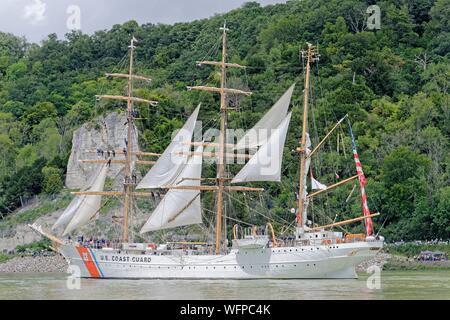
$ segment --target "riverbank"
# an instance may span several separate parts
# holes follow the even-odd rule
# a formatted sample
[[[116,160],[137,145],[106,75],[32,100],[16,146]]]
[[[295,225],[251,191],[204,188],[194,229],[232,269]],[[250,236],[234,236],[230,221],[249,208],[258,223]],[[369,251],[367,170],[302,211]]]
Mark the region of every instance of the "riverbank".
[[[16,256],[0,264],[0,273],[38,273],[61,272],[66,272],[68,267],[66,261],[61,255],[57,254],[52,254],[48,255],[26,256]]]
[[[450,261],[418,261],[412,258],[396,255],[392,255],[386,262],[383,267],[383,271],[406,271],[410,270],[413,271],[434,269],[435,270],[450,270]]]

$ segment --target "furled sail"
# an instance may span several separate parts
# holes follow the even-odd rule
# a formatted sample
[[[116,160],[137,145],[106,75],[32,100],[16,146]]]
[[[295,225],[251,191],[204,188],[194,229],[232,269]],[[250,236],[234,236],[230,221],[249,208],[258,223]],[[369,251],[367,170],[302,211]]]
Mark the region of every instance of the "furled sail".
[[[153,212],[151,216],[141,229],[140,233],[142,234],[146,232],[194,224],[202,223],[200,194],[200,190],[174,189],[170,189]],[[202,167],[202,159],[203,147],[199,147],[194,154],[183,167],[180,173],[174,180],[176,186],[200,186],[200,182]],[[187,178],[195,178],[193,180]]]
[[[248,162],[238,173],[230,183],[261,181],[280,181],[281,177],[281,166],[285,141],[291,116],[292,113],[289,113],[277,128],[270,136],[269,140],[256,152]]]
[[[305,168],[303,178],[303,183],[304,187],[303,194],[302,196],[304,201],[303,203],[302,218],[302,222],[303,220],[305,224],[306,223],[307,219],[307,210],[309,203],[309,199],[307,198],[308,192],[307,193],[306,183],[310,165],[311,161],[311,157],[307,157],[305,163]],[[306,155],[308,156],[311,152],[311,142],[310,138],[309,133],[306,133]],[[304,228],[306,229],[309,228],[305,225]]]
[[[69,210],[68,210],[71,206],[71,205],[67,208],[68,212],[66,217],[63,218],[65,220],[71,215],[73,215],[63,233],[63,236],[68,234],[89,222],[92,217],[97,213],[101,206],[101,196],[96,195],[90,196],[81,196],[79,200],[73,203],[73,207]],[[108,170],[108,167],[105,163],[102,167],[99,173],[95,179],[91,187],[88,191],[103,191],[104,185]],[[78,206],[74,207],[77,202]]]
[[[165,185],[169,185],[173,183],[175,178],[179,175],[185,164],[188,158],[186,154],[190,151],[191,146],[188,144],[191,142],[200,106],[200,104],[192,114],[183,127],[176,135],[168,146],[158,160],[140,182],[135,189],[159,188]]]
[[[280,98],[272,107],[257,123],[254,127],[247,131],[245,135],[240,139],[235,148],[236,150],[249,149],[254,149],[262,145],[264,145],[269,138],[272,131],[279,127],[280,123],[285,119],[288,112],[288,109],[295,85],[294,83]]]

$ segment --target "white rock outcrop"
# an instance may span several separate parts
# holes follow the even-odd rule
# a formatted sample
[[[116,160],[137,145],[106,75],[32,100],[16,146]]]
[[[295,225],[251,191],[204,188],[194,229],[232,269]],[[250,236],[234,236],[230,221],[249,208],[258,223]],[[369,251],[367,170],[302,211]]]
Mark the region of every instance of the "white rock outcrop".
[[[127,137],[126,114],[113,112],[103,117],[98,118],[90,122],[85,124],[74,132],[72,142],[72,151],[67,165],[66,186],[72,189],[81,189],[88,183],[89,179],[93,176],[100,164],[85,163],[81,163],[80,160],[96,160],[105,159],[107,150],[122,150],[125,146],[125,140]],[[115,180],[123,167],[121,164],[112,164],[108,176],[114,178]],[[134,150],[137,151],[138,130],[134,128],[132,137]],[[102,149],[106,153],[103,157],[94,152],[98,149]],[[115,159],[119,160],[124,158],[124,154],[116,154]]]

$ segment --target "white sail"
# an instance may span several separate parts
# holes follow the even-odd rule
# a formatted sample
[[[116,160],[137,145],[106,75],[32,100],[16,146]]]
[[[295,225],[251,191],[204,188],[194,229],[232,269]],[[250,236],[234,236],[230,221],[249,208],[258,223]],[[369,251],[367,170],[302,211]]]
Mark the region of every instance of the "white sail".
[[[254,149],[266,143],[270,136],[271,131],[275,130],[286,117],[288,109],[295,85],[294,83],[280,98],[264,116],[259,120],[255,126],[251,129],[240,139],[235,148],[236,150],[249,149]]]
[[[311,178],[311,189],[314,190],[326,190],[327,188],[327,186],[321,183],[312,177]]]
[[[55,230],[61,227],[65,227],[70,221],[81,204],[86,196],[76,196],[71,202],[67,208],[64,211],[52,227],[52,230]]]
[[[73,216],[63,233],[63,237],[76,229],[84,225],[89,222],[92,217],[97,213],[101,206],[101,196],[94,195],[92,196],[82,196],[82,197],[78,206],[73,212]],[[103,191],[104,185],[108,170],[108,166],[105,164],[101,169],[98,175],[93,183],[91,187],[88,191],[95,192]]]
[[[57,220],[53,226],[52,225],[52,230],[54,230],[67,226],[67,225],[73,217],[74,215],[86,196],[85,195],[81,195],[79,196],[75,196],[68,206]],[[96,175],[92,175],[85,186],[81,189],[81,191],[85,191],[90,189],[92,187],[101,171],[102,170],[99,170]]]
[[[271,134],[270,138],[252,157],[249,161],[239,172],[230,183],[261,181],[280,181],[281,177],[281,167],[283,155],[283,151],[286,137],[291,116],[292,113],[289,113],[274,132]]]
[[[151,216],[141,229],[140,233],[142,234],[146,232],[176,227],[193,224],[197,224],[202,223],[200,195],[200,190],[170,189],[153,212]],[[202,157],[203,147],[198,147],[196,152],[183,167],[180,174],[175,179],[175,185],[180,186],[200,186],[200,182],[202,166]],[[198,180],[190,180],[185,178],[195,178]]]
[[[188,158],[186,154],[190,151],[191,146],[188,144],[191,142],[200,106],[199,105],[184,125],[183,127],[172,140],[168,147],[165,150],[158,160],[140,182],[135,189],[159,188],[165,185],[170,185],[179,174]]]

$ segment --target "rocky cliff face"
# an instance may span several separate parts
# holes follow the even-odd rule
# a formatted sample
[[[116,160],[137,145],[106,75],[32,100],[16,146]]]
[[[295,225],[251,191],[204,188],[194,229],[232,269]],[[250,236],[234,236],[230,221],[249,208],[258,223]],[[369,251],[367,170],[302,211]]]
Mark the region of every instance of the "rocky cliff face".
[[[100,156],[95,152],[98,148],[104,150],[122,150],[125,146],[125,139],[127,137],[126,114],[114,112],[85,124],[73,133],[71,153],[67,167],[66,186],[71,189],[83,189],[102,164],[82,163],[78,160],[88,159],[95,160],[105,159],[105,156]],[[105,237],[111,239],[118,239],[121,233],[121,219],[114,219],[117,223],[113,223],[113,216],[122,217],[122,198],[104,198],[102,202],[108,201],[105,206],[106,208],[99,213],[95,219],[77,232],[86,236]],[[28,244],[43,239],[25,224],[19,224],[9,231],[0,233],[0,251],[11,251],[18,245]],[[108,176],[112,181],[112,188],[119,191],[123,189],[123,164],[111,164]],[[36,219],[36,223],[48,231],[65,209],[61,209]],[[136,210],[130,220],[130,225],[134,230],[138,230],[150,215],[150,210]],[[138,151],[137,142],[137,128],[132,136],[134,151]],[[25,214],[32,206],[21,209],[15,215]],[[116,154],[115,159],[119,160],[124,159],[124,154]],[[146,207],[150,209],[155,205],[148,199]],[[38,202],[33,206],[39,206]]]
[[[106,153],[103,157],[96,154],[96,150],[101,149],[105,152],[109,150],[122,150],[125,146],[125,140],[127,136],[126,115],[114,112],[102,117],[98,118],[92,122],[85,124],[80,128],[74,132],[72,142],[72,150],[67,167],[66,186],[73,189],[81,189],[86,186],[91,177],[96,173],[101,164],[83,163],[79,161],[84,159],[93,160],[105,159]],[[124,165],[112,164],[108,176],[116,180]],[[135,128],[132,138],[133,146],[137,146],[137,129]],[[116,154],[115,159],[119,160],[125,157],[121,154]]]
[[[14,229],[8,230],[2,230],[0,233],[0,252],[6,252],[13,251],[17,246],[29,244],[38,241],[42,240],[42,236],[37,233],[30,228],[27,223],[15,225]],[[45,229],[50,230],[51,226],[55,223],[57,219],[62,213],[65,209],[60,209],[44,216],[40,217],[36,220],[36,224],[41,225]],[[34,207],[34,206],[28,206],[19,211],[13,214],[17,215],[26,214],[26,212]]]

